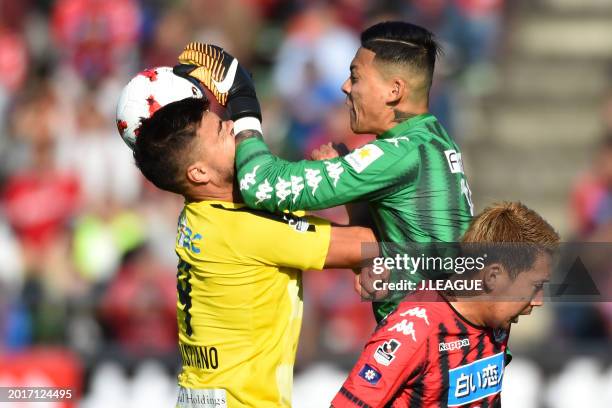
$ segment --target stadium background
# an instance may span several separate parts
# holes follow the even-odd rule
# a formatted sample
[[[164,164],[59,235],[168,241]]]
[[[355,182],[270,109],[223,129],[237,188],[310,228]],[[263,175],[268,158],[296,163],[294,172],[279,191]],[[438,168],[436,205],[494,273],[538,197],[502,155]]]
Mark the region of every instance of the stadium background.
[[[329,2],[262,0],[143,1],[131,0],[0,0],[0,385],[70,385],[81,391],[78,404],[56,406],[105,407],[173,407],[177,365],[175,317],[175,257],[172,251],[180,198],[157,191],[142,180],[114,126],[114,110],[119,90],[133,74],[146,67],[173,64],[183,45],[193,39],[222,45],[252,69],[263,105],[266,139],[278,154],[298,159],[323,142],[345,140],[349,134],[340,86],[346,75],[362,28],[382,19],[402,18],[432,29],[444,43],[445,54],[438,65],[431,107],[461,145],[477,211],[497,199],[518,199],[542,213],[568,238],[611,242],[612,200],[612,146],[601,143],[612,131],[612,2],[605,0],[433,0],[407,1],[339,0]],[[529,408],[612,407],[612,307],[608,304],[552,304],[524,319],[514,330],[511,343],[515,356],[504,381],[504,406]],[[305,274],[305,316],[295,378],[295,407],[326,407],[373,327],[369,304],[358,302],[349,270]],[[336,221],[346,220],[342,208],[322,212]],[[354,146],[367,139],[352,137],[347,142]]]

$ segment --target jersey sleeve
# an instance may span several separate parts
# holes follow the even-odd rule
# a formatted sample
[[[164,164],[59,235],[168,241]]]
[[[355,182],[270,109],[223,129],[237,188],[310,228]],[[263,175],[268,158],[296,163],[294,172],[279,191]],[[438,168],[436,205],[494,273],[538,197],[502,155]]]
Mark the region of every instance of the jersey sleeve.
[[[289,162],[272,155],[264,141],[260,139],[251,139],[244,141],[237,146],[236,162],[240,191],[245,202],[249,207],[264,209],[272,212],[323,209],[355,201],[370,200],[383,191],[395,185],[408,183],[418,177],[418,169],[419,157],[418,146],[405,137],[398,137],[393,139],[381,139],[365,145],[344,156],[328,160]]]
[[[291,214],[285,214],[279,215],[275,214],[274,217],[282,218],[282,222],[266,222],[266,228],[260,234],[247,241],[242,241],[247,247],[240,248],[246,256],[251,256],[256,262],[269,265],[289,267],[302,270],[313,269],[319,270],[323,269],[329,248],[331,236],[331,223],[324,219],[312,216],[301,217]]]
[[[387,320],[383,321],[368,343],[346,380],[332,402],[332,406],[336,408],[351,407],[383,407],[387,405],[400,388],[412,379],[416,379],[425,372],[428,353],[428,337],[432,334],[434,322],[429,320],[428,311],[426,307],[419,306],[404,308],[400,306],[397,311],[388,316]]]

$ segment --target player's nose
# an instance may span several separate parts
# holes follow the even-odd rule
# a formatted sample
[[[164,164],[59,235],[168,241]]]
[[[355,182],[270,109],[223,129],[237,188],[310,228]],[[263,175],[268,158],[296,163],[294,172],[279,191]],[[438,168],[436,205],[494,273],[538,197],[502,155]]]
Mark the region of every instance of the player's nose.
[[[226,132],[232,134],[233,134],[234,125],[234,121],[230,120],[228,120],[223,122],[223,127],[225,127]]]
[[[344,82],[341,87],[342,92],[346,94],[348,96],[350,93],[351,87],[350,80],[348,77]]]
[[[543,305],[544,303],[544,291],[540,289],[535,295],[532,299],[530,303],[530,306],[535,307],[539,307]]]

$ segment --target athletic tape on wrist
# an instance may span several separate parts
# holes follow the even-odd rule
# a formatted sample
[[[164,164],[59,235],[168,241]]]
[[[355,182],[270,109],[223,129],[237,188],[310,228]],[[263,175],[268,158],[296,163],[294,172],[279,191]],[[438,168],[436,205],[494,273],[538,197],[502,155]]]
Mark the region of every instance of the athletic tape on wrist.
[[[258,118],[252,117],[246,117],[238,119],[234,123],[234,135],[238,135],[241,131],[248,130],[254,130],[259,132],[263,134],[261,123]]]

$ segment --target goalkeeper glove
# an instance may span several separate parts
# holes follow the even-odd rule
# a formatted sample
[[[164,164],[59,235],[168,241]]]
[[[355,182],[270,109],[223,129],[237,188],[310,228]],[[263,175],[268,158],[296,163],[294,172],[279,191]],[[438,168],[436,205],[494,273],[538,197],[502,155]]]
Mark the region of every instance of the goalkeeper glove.
[[[236,59],[221,48],[214,45],[193,42],[188,44],[178,58],[180,64],[174,67],[174,73],[190,80],[196,79],[210,90],[221,105],[227,107],[231,118],[234,122],[234,133],[238,134],[243,130],[258,130],[261,134],[261,109],[256,95],[255,87],[250,74]]]

